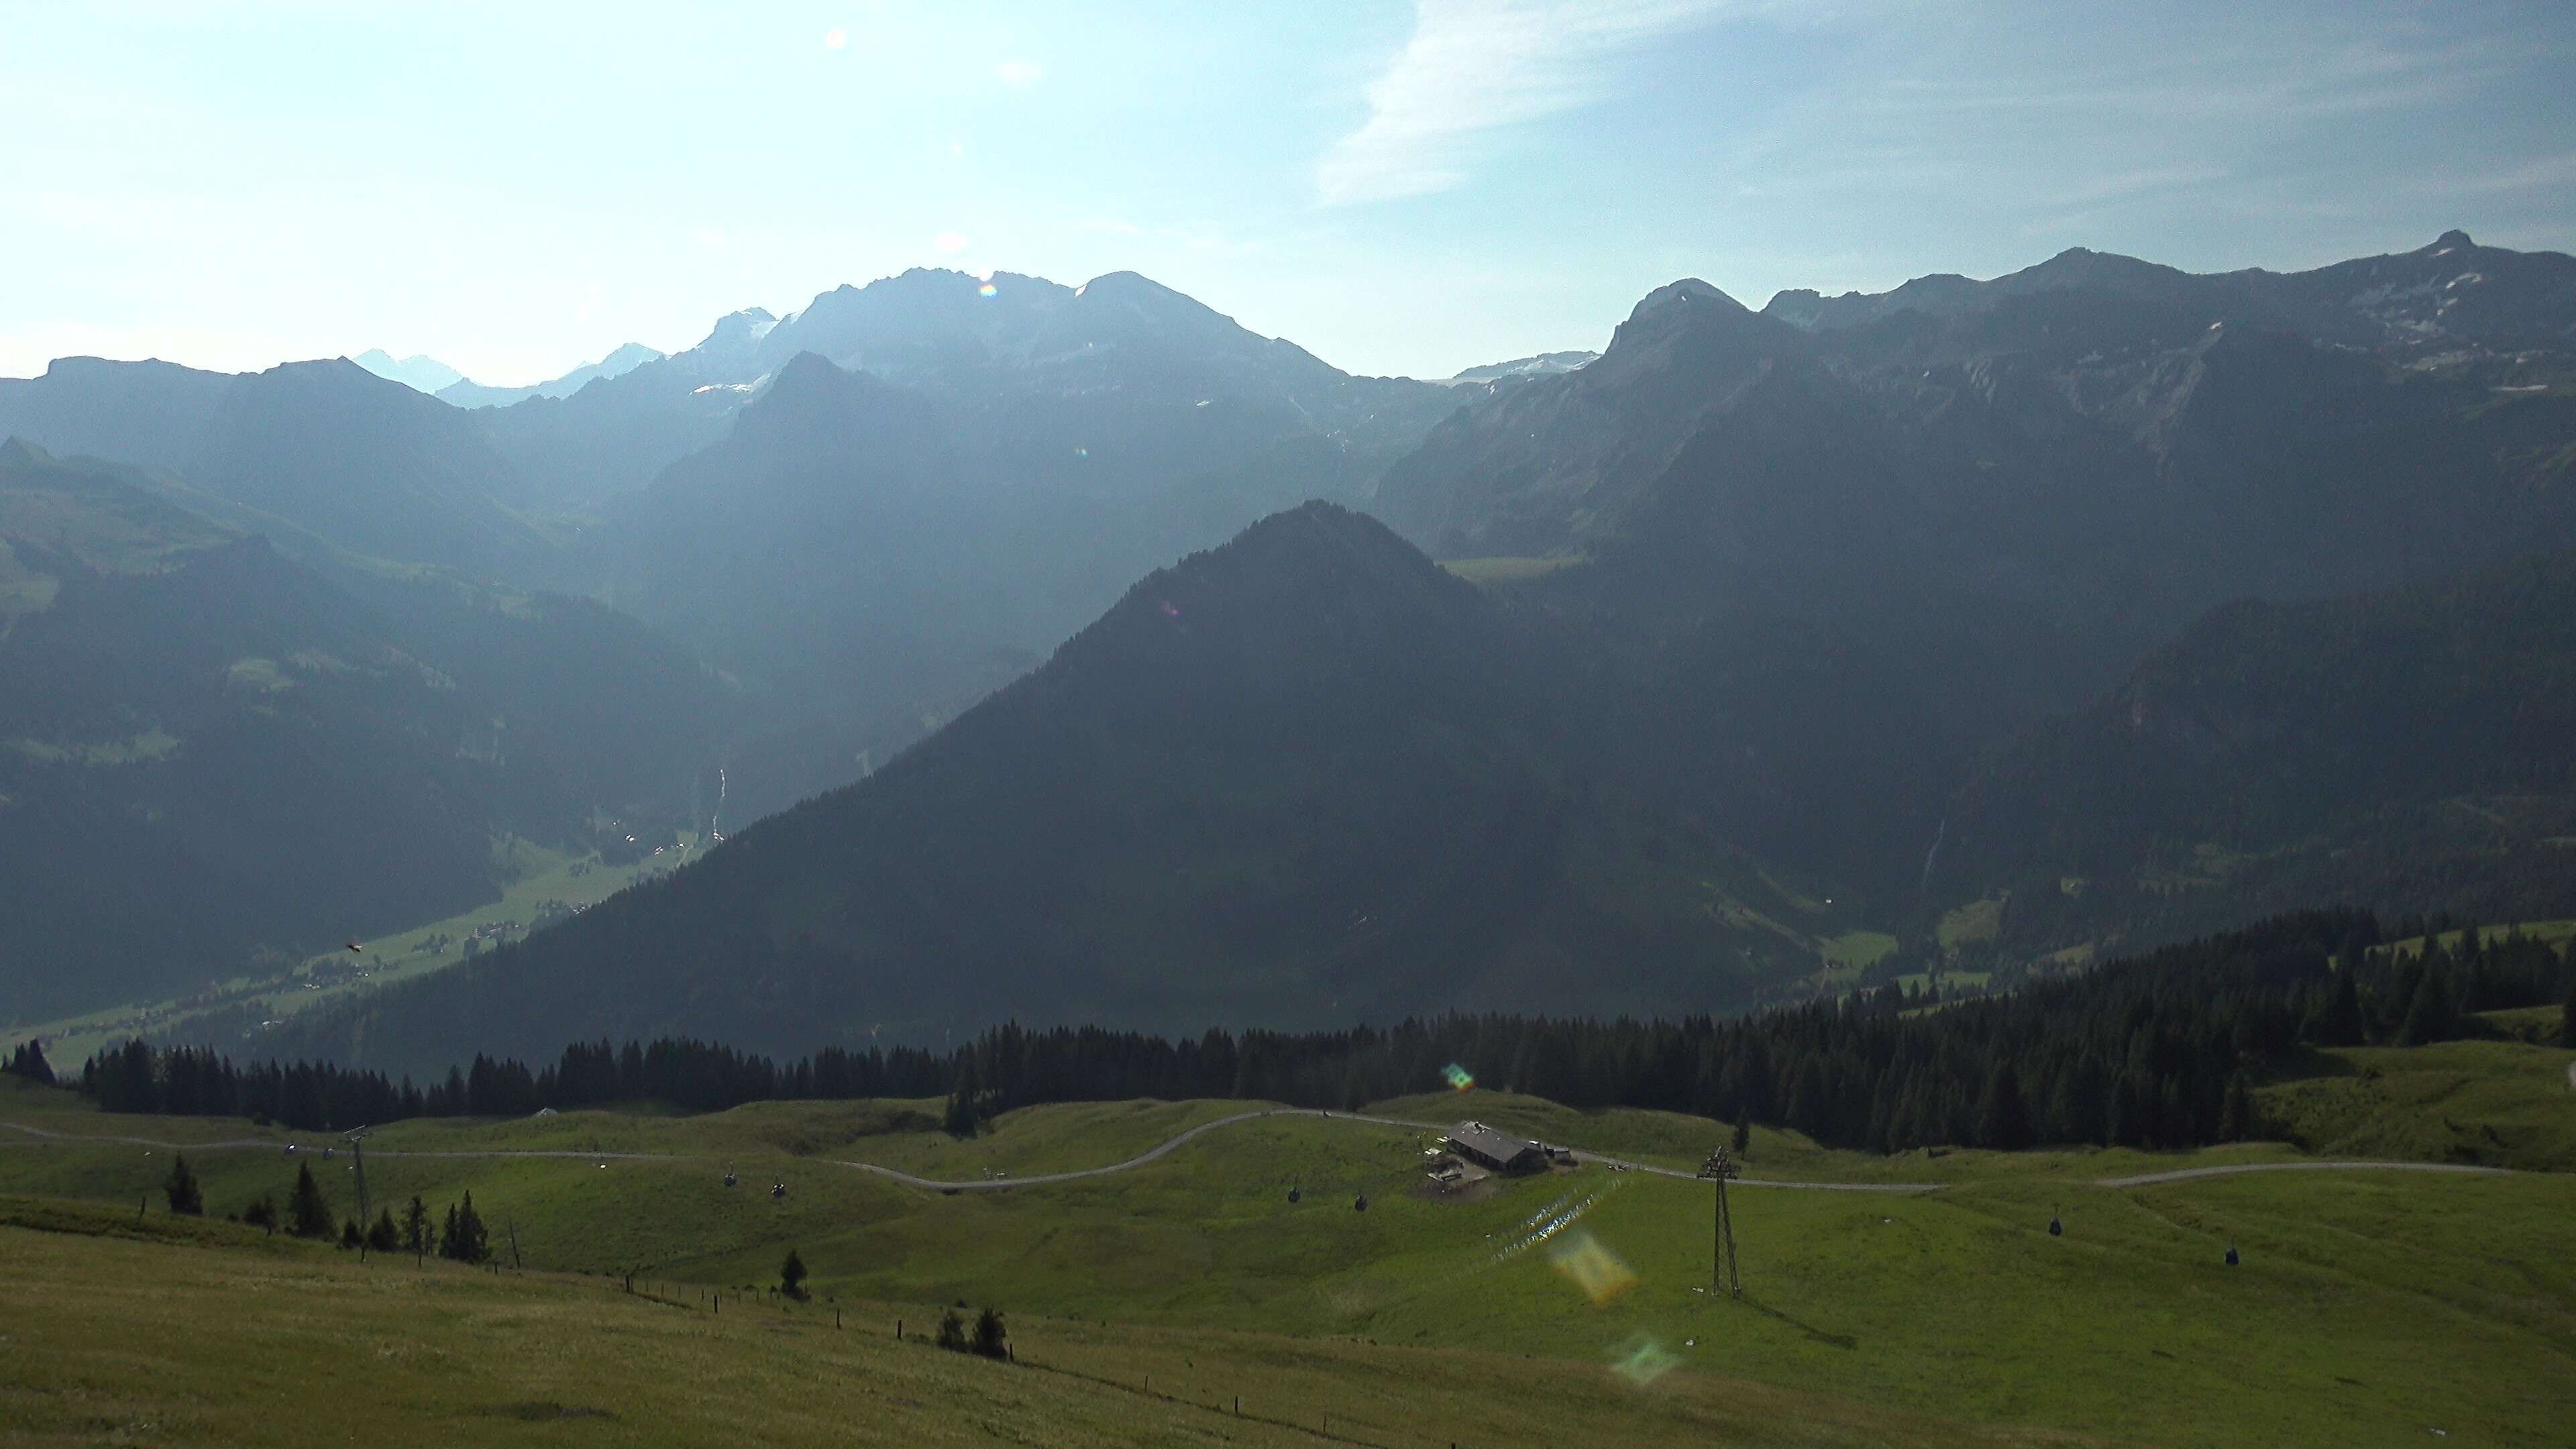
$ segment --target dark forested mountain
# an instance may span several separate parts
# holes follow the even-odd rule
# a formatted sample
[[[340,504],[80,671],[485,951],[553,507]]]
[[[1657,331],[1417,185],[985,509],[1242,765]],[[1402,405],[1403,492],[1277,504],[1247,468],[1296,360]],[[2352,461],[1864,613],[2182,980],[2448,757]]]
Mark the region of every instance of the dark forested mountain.
[[[1953,804],[1948,843],[1932,883],[1956,896],[2006,889],[2010,940],[2037,949],[2140,920],[2168,937],[2207,920],[2240,919],[2281,900],[2370,902],[2400,909],[2448,908],[2500,920],[2564,910],[2576,889],[2576,553],[2561,552],[2496,566],[2461,578],[2360,597],[2293,603],[2239,602],[2214,611],[2087,709],[2017,740],[1981,766]]]
[[[1453,415],[1383,478],[1375,508],[1434,555],[1534,578],[1518,590],[1609,641],[1659,720],[1643,753],[1706,779],[1690,793],[1763,854],[1854,875],[1880,893],[1903,883],[1939,832],[1949,786],[1981,749],[2087,699],[2205,610],[2235,597],[2310,598],[2443,577],[2531,549],[2576,546],[2576,408],[2542,381],[2576,357],[2576,339],[2439,302],[2434,274],[2555,317],[2576,264],[2563,256],[2476,250],[2454,235],[2422,252],[2289,277],[2201,278],[2125,258],[2077,252],[1992,284],[1928,277],[1877,299],[1784,296],[1758,315],[1700,281],[1675,282],[1642,301],[1597,362],[1502,391]]]
[[[1288,343],[1257,336],[1195,301],[1127,272],[1070,288],[1028,277],[915,271],[862,288],[842,287],[774,326],[748,318],[694,350],[586,390],[562,407],[602,409],[692,376],[747,378],[690,393],[738,410],[724,436],[666,468],[648,488],[614,501],[567,561],[565,579],[690,641],[747,684],[758,704],[734,753],[737,799],[757,814],[851,779],[1037,660],[1147,571],[1307,497],[1360,498],[1388,460],[1458,401],[1449,390],[1404,380],[1350,378]]]
[[[1547,354],[1433,383],[1353,376],[1130,272],[1083,284],[924,270],[823,294],[795,314],[735,313],[681,354],[615,357],[570,395],[458,409],[334,362],[241,377],[75,359],[0,389],[0,430],[148,465],[94,521],[153,506],[138,566],[57,566],[43,509],[20,508],[0,584],[28,650],[104,609],[131,635],[198,577],[246,591],[274,569],[353,637],[201,644],[179,680],[243,659],[417,659],[454,693],[368,703],[408,744],[374,746],[480,830],[561,831],[586,803],[667,798],[670,781],[721,766],[733,823],[878,773],[742,836],[704,865],[460,978],[372,1005],[371,1041],[432,1055],[495,1015],[526,1020],[531,1051],[575,1033],[687,1031],[804,1045],[875,1027],[916,1037],[1009,1015],[1187,1027],[1211,1020],[1322,1022],[1493,999],[1526,1009],[1699,1009],[1832,987],[1891,933],[1919,960],[1945,907],[2006,896],[2006,949],[2139,941],[2323,900],[2407,910],[2537,902],[2569,790],[2547,745],[2557,645],[2516,625],[2556,585],[2473,571],[2576,544],[2576,261],[2480,247],[2454,232],[2421,251],[2299,273],[2199,275],[2081,250],[1992,282],[1929,276],[1878,297],[1783,293],[1760,313],[1687,279],[1645,297],[1600,354]],[[24,756],[122,781],[198,757],[227,693],[185,704],[107,670],[95,717],[26,724]],[[2456,769],[2373,767],[2443,700]],[[513,816],[484,791],[474,718],[510,721]],[[1335,506],[1299,507],[1182,566],[1131,581],[1305,498],[1370,508],[1456,576]],[[2162,755],[2114,727],[2138,706],[2177,725]],[[1001,688],[1096,617],[1043,671]]]
[[[1726,905],[1796,914],[1742,859],[1700,831],[1566,762],[1569,702],[1547,646],[1480,591],[1438,568],[1372,520],[1320,502],[1266,519],[1223,547],[1149,576],[1053,657],[869,779],[751,827],[699,865],[421,987],[388,990],[308,1044],[345,1054],[358,1033],[368,1060],[430,1061],[466,1033],[511,1050],[571,1035],[682,1030],[783,1047],[866,1036],[921,1040],[996,1019],[1146,1023],[1193,1029],[1213,1021],[1329,1022],[1480,1003],[1548,1011],[1727,1007],[1814,961]]]
[[[552,545],[524,513],[532,498],[526,481],[488,444],[468,416],[400,383],[377,377],[347,361],[293,363],[254,374],[216,375],[159,363],[64,359],[36,379],[0,380],[0,436],[17,436],[60,455],[87,454],[169,470],[203,493],[259,512],[345,548],[396,561],[447,565],[490,576],[526,577]]]
[[[586,846],[594,812],[684,820],[716,699],[694,664],[623,618],[581,600],[497,595],[389,570],[332,579],[183,505],[190,495],[171,481],[87,460],[59,460],[14,439],[0,446],[0,957],[0,1017],[25,1020],[189,988],[480,903],[494,893],[496,836]]]

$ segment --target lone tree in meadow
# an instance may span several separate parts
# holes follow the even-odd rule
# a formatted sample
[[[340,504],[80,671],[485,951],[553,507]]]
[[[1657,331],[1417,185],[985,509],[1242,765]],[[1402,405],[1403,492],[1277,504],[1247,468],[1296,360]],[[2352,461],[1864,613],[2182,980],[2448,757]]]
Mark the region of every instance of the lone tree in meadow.
[[[469,1190],[463,1196],[461,1204],[451,1206],[442,1230],[439,1250],[442,1257],[470,1264],[481,1264],[490,1257],[488,1230],[476,1210]]]
[[[425,1263],[425,1256],[431,1241],[429,1222],[430,1216],[422,1199],[416,1194],[408,1203],[403,1220],[401,1244],[404,1249],[415,1253],[416,1263]]]
[[[288,1203],[288,1229],[295,1237],[326,1239],[332,1237],[337,1230],[327,1203],[311,1171],[309,1161],[299,1165],[299,1174]]]
[[[786,1297],[801,1301],[805,1299],[807,1295],[803,1285],[808,1276],[808,1271],[797,1252],[791,1248],[782,1265],[780,1272],[780,1291]]]
[[[187,1164],[183,1154],[174,1158],[172,1169],[164,1184],[164,1190],[171,1212],[178,1215],[199,1216],[203,1213],[202,1191],[198,1180]]]
[[[1004,1320],[996,1310],[987,1305],[980,1313],[974,1327],[971,1351],[978,1355],[994,1359],[1006,1359],[1010,1357]]]
[[[1748,1151],[1751,1138],[1751,1124],[1749,1112],[1739,1110],[1734,1123],[1731,1141],[1731,1147],[1734,1154],[1740,1158]]]
[[[964,1322],[954,1309],[944,1309],[936,1331],[935,1340],[939,1348],[956,1352],[967,1352],[968,1344]]]

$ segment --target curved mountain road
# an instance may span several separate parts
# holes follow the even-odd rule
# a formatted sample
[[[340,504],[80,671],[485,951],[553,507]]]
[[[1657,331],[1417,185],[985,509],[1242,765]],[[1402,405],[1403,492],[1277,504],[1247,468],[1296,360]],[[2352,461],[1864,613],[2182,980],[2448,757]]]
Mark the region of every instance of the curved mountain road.
[[[1281,1116],[1312,1117],[1423,1131],[1445,1131],[1448,1124],[1301,1108],[1252,1109],[1196,1125],[1127,1160],[1095,1167],[1046,1173],[957,1181],[926,1178],[880,1164],[827,1159],[834,1165],[863,1171],[909,1187],[943,1192],[994,1191],[1104,1177],[1149,1165],[1206,1133],[1248,1121]],[[2514,1169],[2460,1164],[2349,1160],[2270,1162],[2196,1167],[2096,1180],[2091,1186],[2124,1189],[2259,1172],[2382,1170],[2493,1176],[2514,1175]],[[174,1150],[278,1150],[282,1144],[274,1139],[228,1139],[194,1142],[175,1142],[136,1136],[61,1132],[2,1121],[0,1127],[38,1140],[14,1145],[111,1144]],[[619,1161],[680,1160],[677,1154],[529,1149],[407,1151],[379,1147],[378,1157],[436,1159],[514,1158]],[[1737,1178],[1737,1187],[1922,1195],[1943,1190],[1949,1183],[1860,1183]],[[1679,1180],[1697,1180],[1695,1173],[1576,1148],[1569,1150],[1577,1161]]]
[[[2285,1171],[2380,1170],[2496,1176],[2515,1175],[2514,1169],[2489,1166],[2397,1161],[2342,1160],[2338,1161],[2291,1161],[2212,1166],[2172,1170],[2096,1181],[2095,1186],[2116,1189],[2146,1186],[2251,1173]]]

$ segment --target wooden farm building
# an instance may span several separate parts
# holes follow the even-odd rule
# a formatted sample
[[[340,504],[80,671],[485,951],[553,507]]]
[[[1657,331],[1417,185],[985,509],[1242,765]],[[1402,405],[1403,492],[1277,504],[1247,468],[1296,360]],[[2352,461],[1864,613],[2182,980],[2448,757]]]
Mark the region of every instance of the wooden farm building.
[[[1508,1135],[1478,1122],[1461,1122],[1448,1133],[1447,1142],[1451,1151],[1494,1172],[1513,1173],[1543,1170],[1548,1166],[1548,1155],[1540,1143]]]

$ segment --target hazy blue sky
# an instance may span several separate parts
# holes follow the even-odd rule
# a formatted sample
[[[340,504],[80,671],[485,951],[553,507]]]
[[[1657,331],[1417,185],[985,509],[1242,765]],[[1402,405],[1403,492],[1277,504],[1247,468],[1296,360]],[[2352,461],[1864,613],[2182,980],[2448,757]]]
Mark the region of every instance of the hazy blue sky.
[[[550,377],[632,338],[670,350],[696,342],[716,314],[753,304],[790,311],[818,290],[929,263],[1030,272],[1068,282],[1134,268],[1353,371],[1433,373],[1544,349],[1597,346],[1641,293],[1697,274],[1756,306],[1781,286],[1878,289],[1927,270],[1994,275],[2080,244],[2203,269],[2298,266],[2420,245],[2454,224],[2491,243],[2565,250],[2576,244],[2576,3],[2125,4],[1862,0],[1302,0],[1154,5],[809,3],[220,4],[0,1],[0,374],[26,375],[56,354],[155,355],[226,369],[367,349],[431,353],[491,383]]]

